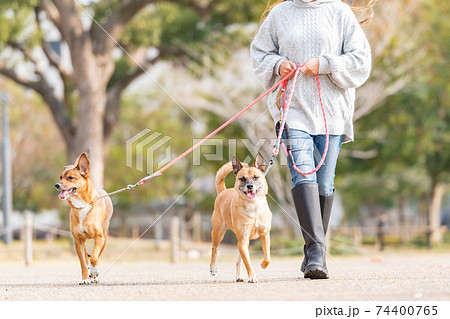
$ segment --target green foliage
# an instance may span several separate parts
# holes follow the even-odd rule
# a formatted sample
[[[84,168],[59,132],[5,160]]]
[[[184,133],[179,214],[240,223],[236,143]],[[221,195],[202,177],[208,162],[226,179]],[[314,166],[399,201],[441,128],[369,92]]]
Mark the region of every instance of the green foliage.
[[[10,1],[0,0],[0,48],[4,48],[4,44],[10,42],[18,42],[24,44],[29,47],[36,45],[36,38],[34,33],[28,26],[33,23],[34,16],[33,7],[37,2],[37,0],[33,0],[17,1]]]
[[[132,96],[129,101],[125,101],[119,126],[114,137],[114,141],[106,162],[105,177],[105,186],[109,189],[117,189],[136,182],[153,171],[161,168],[155,163],[147,162],[144,155],[144,171],[137,170],[135,164],[131,167],[125,167],[126,157],[125,147],[127,139],[135,135],[146,128],[150,130],[172,138],[167,145],[171,147],[172,156],[181,153],[191,142],[191,138],[185,127],[179,125],[178,119],[181,115],[177,106],[172,105],[167,101],[163,102],[165,106],[152,109],[147,109],[143,97]],[[146,205],[150,200],[164,201],[170,199],[170,194],[181,193],[185,188],[183,169],[185,165],[181,164],[164,173],[164,177],[151,180],[148,185],[142,186],[135,191],[122,193],[116,196],[117,202],[123,209],[127,209],[134,205]],[[165,156],[165,146],[156,151],[153,158],[157,159],[161,156]],[[133,160],[136,160],[136,151],[134,147]],[[149,136],[147,135],[137,142]]]
[[[427,32],[418,40],[415,50],[425,50],[429,52],[415,69],[413,75],[415,80],[402,91],[384,101],[382,106],[357,122],[355,126],[356,141],[343,149],[375,152],[376,156],[368,159],[342,158],[338,166],[337,183],[344,194],[344,201],[347,216],[350,220],[359,216],[363,205],[391,208],[401,196],[416,201],[420,194],[429,192],[431,184],[439,182],[446,183],[450,182],[450,131],[448,125],[450,121],[450,83],[449,79],[450,73],[446,62],[450,56],[449,23],[444,16],[444,7],[449,7],[449,3],[425,2],[421,17],[421,23],[431,26]]]
[[[249,1],[231,0],[226,1],[222,1],[217,5],[216,10],[212,13],[211,22],[218,28],[232,24],[237,23],[259,22],[260,17],[264,10],[266,6],[266,1]]]
[[[133,69],[133,67],[131,63],[127,57],[123,56],[121,57],[115,61],[115,69],[108,83],[108,88],[112,86],[125,76],[129,74]]]
[[[9,118],[10,122],[10,136],[12,155],[13,199],[13,208],[20,211],[25,210],[38,211],[58,206],[61,201],[57,197],[58,193],[53,186],[58,180],[58,176],[66,164],[64,147],[57,130],[53,124],[47,106],[43,104],[39,98],[24,91],[11,83],[0,82],[0,90],[8,93]]]
[[[125,48],[132,51],[141,47],[156,47],[163,51],[167,59],[188,67],[193,74],[200,75],[206,70],[212,72],[215,65],[225,62],[232,52],[243,45],[249,45],[248,33],[242,29],[246,26],[239,23],[246,24],[250,21],[257,21],[263,9],[261,4],[254,6],[236,0],[219,3],[212,12],[210,18],[204,18],[188,5],[193,1],[166,2],[162,1],[148,7],[140,12],[127,27],[120,40]],[[110,11],[112,7],[105,8],[104,4],[99,3],[95,5],[96,13],[100,19]]]

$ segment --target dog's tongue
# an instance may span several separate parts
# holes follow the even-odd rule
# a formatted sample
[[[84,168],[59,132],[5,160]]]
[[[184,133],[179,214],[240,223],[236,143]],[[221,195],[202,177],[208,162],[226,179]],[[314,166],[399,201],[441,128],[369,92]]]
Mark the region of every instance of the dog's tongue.
[[[246,194],[249,199],[254,199],[256,196],[256,192],[249,192],[247,193]]]
[[[69,190],[64,190],[57,196],[61,199],[65,199],[66,195],[69,193]]]

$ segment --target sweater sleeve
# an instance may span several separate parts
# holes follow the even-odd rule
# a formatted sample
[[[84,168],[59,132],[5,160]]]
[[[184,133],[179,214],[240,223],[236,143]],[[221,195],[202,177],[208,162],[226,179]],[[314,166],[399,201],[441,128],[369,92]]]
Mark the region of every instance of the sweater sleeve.
[[[342,55],[324,54],[319,57],[319,74],[328,74],[333,82],[339,87],[345,89],[359,87],[365,83],[369,76],[371,69],[371,51],[370,46],[364,33],[353,13],[350,11],[344,15],[342,42]]]
[[[256,75],[263,84],[264,89],[268,89],[274,85],[278,77],[280,77],[278,73],[281,64],[285,57],[279,55],[279,50],[277,34],[273,27],[273,13],[272,11],[262,24],[257,34],[250,47],[250,53],[253,65],[253,70]]]

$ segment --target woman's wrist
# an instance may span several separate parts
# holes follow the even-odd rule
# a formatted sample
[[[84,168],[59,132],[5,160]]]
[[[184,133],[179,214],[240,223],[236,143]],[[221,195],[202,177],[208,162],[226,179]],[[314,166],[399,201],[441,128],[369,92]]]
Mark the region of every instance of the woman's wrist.
[[[280,70],[281,65],[286,59],[284,58],[282,59],[281,59],[276,63],[274,68],[275,74],[279,76],[281,75]]]

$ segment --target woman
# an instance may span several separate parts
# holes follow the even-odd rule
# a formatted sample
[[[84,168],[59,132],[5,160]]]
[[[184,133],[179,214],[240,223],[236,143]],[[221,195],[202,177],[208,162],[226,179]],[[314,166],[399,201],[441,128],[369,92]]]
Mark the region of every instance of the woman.
[[[293,185],[292,194],[305,243],[304,249],[305,257],[301,268],[305,278],[318,279],[329,278],[325,260],[325,239],[335,191],[334,186],[335,169],[341,144],[353,141],[353,126],[352,119],[354,110],[355,90],[367,80],[371,67],[371,54],[369,44],[351,8],[341,0],[280,0],[273,7],[268,6],[268,14],[251,45],[251,54],[254,71],[267,90],[299,65],[301,74],[298,79],[287,120],[290,132],[295,165],[303,171],[309,172],[314,169],[323,154],[325,143],[325,132],[324,121],[319,100],[317,85],[314,75],[318,74],[321,82],[323,100],[327,117],[329,137],[329,148],[323,165],[316,173],[309,175],[301,175],[290,165]],[[275,106],[279,88],[269,94],[268,103],[270,112],[275,121],[279,120],[281,111]],[[375,0],[371,0],[367,8],[371,11],[371,6]],[[289,80],[288,91],[291,84]]]

